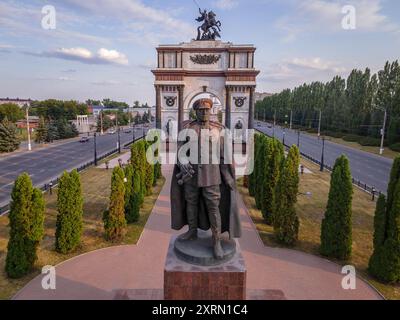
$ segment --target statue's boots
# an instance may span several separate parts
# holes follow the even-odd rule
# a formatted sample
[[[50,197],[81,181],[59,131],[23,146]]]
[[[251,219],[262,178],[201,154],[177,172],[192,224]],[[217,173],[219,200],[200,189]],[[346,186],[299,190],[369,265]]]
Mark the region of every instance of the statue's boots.
[[[224,255],[224,252],[221,243],[221,236],[220,232],[216,230],[212,230],[213,236],[213,245],[214,257],[217,259],[223,259]]]
[[[180,239],[185,240],[196,240],[198,236],[197,219],[197,207],[192,205],[188,205],[187,210],[187,217],[189,229],[189,231],[179,237]]]
[[[183,240],[196,240],[198,236],[197,231],[197,227],[195,228],[189,228],[189,231],[179,236],[180,239]]]

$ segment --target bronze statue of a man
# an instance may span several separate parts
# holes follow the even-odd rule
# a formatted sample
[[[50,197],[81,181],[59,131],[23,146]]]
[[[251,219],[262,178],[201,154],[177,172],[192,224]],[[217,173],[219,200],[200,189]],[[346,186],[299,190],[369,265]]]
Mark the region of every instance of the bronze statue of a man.
[[[171,209],[172,229],[179,230],[188,224],[189,230],[178,238],[189,241],[197,239],[198,229],[205,230],[211,229],[213,238],[213,251],[215,259],[222,259],[224,253],[221,244],[221,233],[229,232],[229,238],[237,238],[241,236],[241,230],[236,199],[236,185],[234,165],[229,163],[224,164],[224,141],[220,133],[224,126],[216,122],[210,121],[210,113],[213,103],[211,99],[200,99],[194,103],[193,107],[197,116],[195,121],[187,121],[182,128],[194,130],[198,136],[199,156],[203,150],[208,150],[210,158],[212,157],[213,148],[204,149],[204,143],[210,143],[209,141],[201,139],[200,135],[204,134],[205,130],[212,137],[220,139],[220,149],[218,163],[210,162],[204,164],[199,160],[197,164],[191,163],[184,165],[178,162],[174,169],[171,187]]]

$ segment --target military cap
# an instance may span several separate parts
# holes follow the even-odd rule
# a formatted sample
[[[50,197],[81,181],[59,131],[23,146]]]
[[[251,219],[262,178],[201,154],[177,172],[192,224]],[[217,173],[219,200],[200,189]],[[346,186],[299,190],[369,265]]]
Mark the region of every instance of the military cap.
[[[209,99],[203,98],[205,99],[200,99],[196,101],[193,105],[193,108],[195,111],[201,109],[211,109],[213,105],[213,103],[211,99]]]

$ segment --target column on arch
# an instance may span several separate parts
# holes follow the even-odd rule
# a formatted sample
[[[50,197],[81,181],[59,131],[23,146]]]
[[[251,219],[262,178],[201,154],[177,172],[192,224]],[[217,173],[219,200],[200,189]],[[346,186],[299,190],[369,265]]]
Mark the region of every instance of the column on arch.
[[[161,129],[161,92],[161,86],[159,85],[155,85],[156,95],[156,127],[157,129]]]
[[[254,129],[254,100],[255,88],[256,87],[252,86],[250,88],[249,108],[249,114],[248,125],[248,129]]]
[[[225,119],[225,125],[227,128],[231,128],[231,88],[230,86],[226,86],[226,94]]]
[[[178,88],[178,131],[179,133],[182,129],[182,127],[184,119],[184,112],[183,99],[184,89],[184,85],[179,85]]]

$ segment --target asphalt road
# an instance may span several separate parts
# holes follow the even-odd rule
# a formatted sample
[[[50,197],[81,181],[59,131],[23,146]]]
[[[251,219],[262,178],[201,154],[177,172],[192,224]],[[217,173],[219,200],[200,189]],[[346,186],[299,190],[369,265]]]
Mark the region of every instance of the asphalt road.
[[[386,193],[393,160],[388,158],[362,151],[325,140],[324,163],[333,168],[335,160],[343,154],[349,158],[352,175],[355,179],[367,184],[371,187],[375,187],[379,191]],[[322,150],[322,140],[317,137],[301,132],[300,137],[300,151],[318,160],[321,160]],[[255,128],[271,136],[275,133],[275,137],[282,141],[283,137],[283,129],[275,125],[275,131],[272,126],[268,127],[266,123],[256,121],[256,126]],[[298,134],[296,130],[285,129],[285,145],[297,144],[298,138]]]
[[[64,170],[71,170],[93,160],[94,158],[94,137],[91,136],[89,142],[81,143],[76,140],[62,144],[44,148],[37,149],[30,152],[20,152],[0,159],[0,208],[9,202],[12,188],[15,180],[21,173],[26,172],[31,176],[34,185],[40,187],[52,180],[60,176]],[[97,137],[97,155],[99,157],[117,148],[118,134],[116,133],[112,135],[107,134]],[[121,150],[125,144],[132,141],[134,132],[126,133],[121,129]],[[134,129],[136,138],[141,137],[143,131],[141,125]]]

